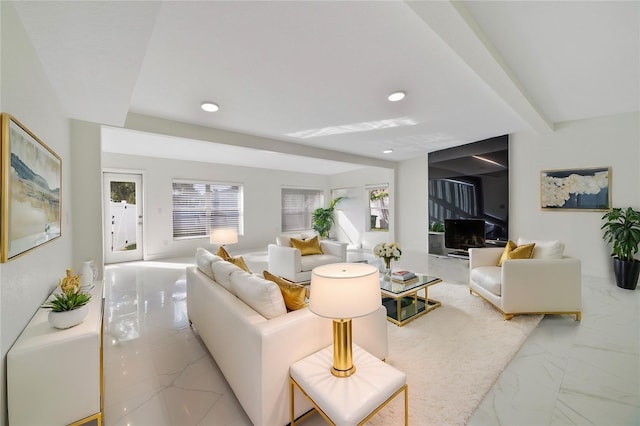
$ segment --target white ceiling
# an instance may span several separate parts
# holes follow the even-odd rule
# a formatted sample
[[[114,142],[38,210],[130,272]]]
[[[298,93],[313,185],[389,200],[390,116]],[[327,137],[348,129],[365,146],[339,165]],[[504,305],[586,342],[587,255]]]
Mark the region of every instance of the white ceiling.
[[[542,1],[538,2],[358,1],[122,1],[38,2],[13,2],[68,116],[116,127],[124,127],[128,114],[135,113],[268,138],[258,155],[270,155],[275,168],[287,168],[292,159],[285,157],[285,165],[275,162],[269,139],[385,160],[400,161],[440,149],[527,129],[543,132],[552,131],[557,122],[640,110],[640,3],[635,1]],[[198,106],[206,99],[220,104],[220,112],[204,113]],[[389,92],[404,89],[408,97],[394,104],[385,100]],[[227,153],[238,162],[255,158],[235,151]],[[119,149],[128,150],[136,144],[130,140]],[[169,143],[178,146],[183,142],[174,137]],[[135,141],[135,131],[124,134]],[[388,148],[395,150],[391,155],[381,153]],[[218,154],[223,146],[212,144]],[[319,173],[329,169],[321,165]]]

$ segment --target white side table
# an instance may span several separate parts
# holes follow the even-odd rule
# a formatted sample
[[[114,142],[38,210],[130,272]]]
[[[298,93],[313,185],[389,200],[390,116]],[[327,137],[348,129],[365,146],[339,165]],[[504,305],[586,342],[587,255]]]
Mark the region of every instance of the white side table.
[[[354,344],[353,349],[353,362],[357,370],[353,375],[345,378],[339,378],[332,375],[330,369],[333,363],[333,347],[329,346],[293,364],[290,368],[290,392],[291,426],[294,426],[294,388],[298,388],[328,423],[340,426],[359,425],[365,423],[399,394],[404,392],[404,424],[408,425],[408,387],[406,383],[406,374],[380,360]]]

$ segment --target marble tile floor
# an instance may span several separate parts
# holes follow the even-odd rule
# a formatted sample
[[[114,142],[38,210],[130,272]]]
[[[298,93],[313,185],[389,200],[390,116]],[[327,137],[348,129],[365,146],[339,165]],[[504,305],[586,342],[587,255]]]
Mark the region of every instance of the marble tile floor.
[[[193,262],[189,258],[163,261],[134,262],[106,266],[105,271],[105,328],[104,332],[105,426],[138,425],[160,426],[213,425],[250,425],[249,421],[200,339],[189,326],[186,314],[185,266]],[[623,290],[602,279],[583,277],[583,321],[577,324],[566,317],[546,316],[502,374],[469,421],[468,425],[640,425],[640,291]],[[317,414],[301,424],[308,426],[324,424]]]

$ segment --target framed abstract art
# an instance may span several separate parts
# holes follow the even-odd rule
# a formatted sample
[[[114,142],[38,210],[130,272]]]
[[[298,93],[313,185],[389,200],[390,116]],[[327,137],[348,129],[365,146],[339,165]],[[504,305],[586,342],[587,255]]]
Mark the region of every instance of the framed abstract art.
[[[62,166],[61,158],[25,126],[12,116],[6,113],[1,113],[1,162],[0,239],[0,261],[4,262],[29,251],[61,236],[61,198]]]
[[[555,170],[544,170],[540,172],[541,210],[566,210],[605,211],[611,209],[611,167],[600,167],[598,168]]]

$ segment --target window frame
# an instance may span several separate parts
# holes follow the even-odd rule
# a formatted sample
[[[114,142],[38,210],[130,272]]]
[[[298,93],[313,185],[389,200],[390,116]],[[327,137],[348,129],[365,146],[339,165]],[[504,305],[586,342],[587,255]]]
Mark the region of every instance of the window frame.
[[[285,186],[281,188],[281,232],[292,232],[313,229],[313,214],[314,210],[320,207],[324,207],[325,193],[324,189]],[[299,207],[302,211],[290,213],[286,213],[286,209],[291,209],[285,206],[285,192],[290,192],[290,195],[307,196],[311,196],[313,195],[319,197],[319,202],[316,200],[315,204],[308,206]],[[285,218],[288,216],[295,216],[302,217],[309,216],[305,218],[306,221],[298,227],[291,224],[287,224]]]
[[[191,179],[172,179],[171,185],[172,197],[172,235],[174,241],[209,238],[211,228],[220,227],[237,229],[238,235],[243,235],[244,231],[244,187],[243,183],[233,182],[210,181]],[[187,208],[176,205],[176,185],[186,185],[194,185],[193,192],[197,192],[196,185],[203,185],[205,189],[202,199],[194,198],[192,208]],[[231,203],[227,206],[224,200],[216,199],[214,188],[221,190],[228,188],[235,188],[236,195],[235,204]],[[194,223],[176,228],[176,216],[182,214],[186,216],[192,215],[199,216],[206,222],[200,225]],[[188,234],[190,225],[192,232]],[[185,197],[189,197],[185,190]],[[230,216],[229,212],[236,212]]]

